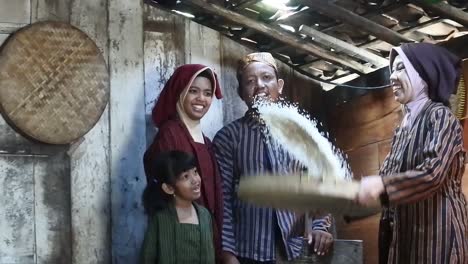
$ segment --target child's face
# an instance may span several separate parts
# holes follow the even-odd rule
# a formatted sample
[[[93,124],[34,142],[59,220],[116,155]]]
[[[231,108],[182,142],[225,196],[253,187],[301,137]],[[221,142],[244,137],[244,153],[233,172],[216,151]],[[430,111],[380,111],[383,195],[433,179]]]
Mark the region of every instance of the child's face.
[[[187,171],[186,171],[181,174],[176,182],[175,187],[175,191],[176,197],[183,200],[192,201],[196,200],[200,197],[201,193],[200,194],[201,188],[201,179],[198,173],[196,168],[193,168]]]

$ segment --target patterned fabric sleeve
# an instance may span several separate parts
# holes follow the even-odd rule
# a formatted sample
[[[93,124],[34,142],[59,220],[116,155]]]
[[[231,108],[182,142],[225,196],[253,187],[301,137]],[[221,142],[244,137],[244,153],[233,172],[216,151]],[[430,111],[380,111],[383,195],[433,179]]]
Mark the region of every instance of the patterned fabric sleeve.
[[[328,232],[330,232],[330,228],[332,223],[332,218],[330,214],[327,215],[320,218],[317,218],[312,221],[312,230],[318,230]]]
[[[237,256],[236,239],[234,229],[234,206],[233,202],[235,197],[234,193],[235,189],[234,173],[233,152],[234,154],[233,139],[229,132],[229,126],[219,131],[213,140],[214,149],[222,180],[222,185],[224,205],[223,218],[223,223],[221,235],[222,245],[222,250],[230,252]]]
[[[456,118],[451,114],[449,109],[445,107],[441,107],[432,111],[427,119],[425,126],[427,136],[424,146],[421,145],[423,161],[421,164],[417,165],[415,169],[383,177],[383,181],[388,198],[390,204],[396,204],[416,202],[427,198],[437,191],[444,182],[446,175],[450,173],[452,161],[457,153],[462,150],[462,143],[461,128]]]

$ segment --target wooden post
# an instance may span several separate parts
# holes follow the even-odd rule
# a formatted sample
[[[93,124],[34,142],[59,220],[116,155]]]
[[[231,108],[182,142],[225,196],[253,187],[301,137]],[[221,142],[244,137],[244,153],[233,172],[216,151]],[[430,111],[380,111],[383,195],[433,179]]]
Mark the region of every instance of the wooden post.
[[[71,249],[72,255],[72,264],[89,263],[111,263],[111,217],[109,209],[111,205],[110,194],[109,133],[109,108],[106,109],[97,124],[83,137],[84,141],[73,144],[74,151],[69,151],[71,166],[70,178],[71,182],[71,213],[73,241]],[[108,43],[107,0],[72,0],[71,6],[70,23],[84,32],[97,44],[107,62],[109,48]]]
[[[147,222],[141,202],[141,195],[145,186],[145,176],[142,164],[142,157],[146,147],[146,131],[144,93],[143,18],[143,1],[113,0],[108,0],[108,21],[110,80],[111,89],[109,106],[110,118],[110,169],[112,231],[112,263],[119,264],[133,263],[137,261]]]

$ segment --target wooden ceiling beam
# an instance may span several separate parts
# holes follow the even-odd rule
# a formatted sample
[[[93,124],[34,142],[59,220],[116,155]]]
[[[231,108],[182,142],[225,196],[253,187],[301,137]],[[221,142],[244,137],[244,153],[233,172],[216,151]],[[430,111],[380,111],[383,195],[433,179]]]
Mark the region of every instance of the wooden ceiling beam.
[[[299,73],[308,77],[318,84],[321,85],[321,84],[323,80],[321,78],[314,75],[310,72],[301,68],[296,65],[292,64],[290,60],[289,60],[283,56],[279,55],[281,54],[272,53],[273,56],[278,60],[282,62],[288,66],[292,68]],[[249,43],[245,43],[245,42],[241,44],[243,45],[250,49],[255,50],[256,48],[255,44]],[[231,36],[226,36],[230,39],[234,41],[238,42],[239,40]],[[360,76],[357,74],[356,74],[356,75]]]
[[[415,26],[402,29],[398,31],[399,33],[404,34],[408,34],[423,28],[426,27],[442,22],[443,19],[441,18],[434,18],[430,20],[429,20]],[[376,44],[380,40],[376,39],[373,39],[359,46],[361,48],[369,48]]]
[[[402,34],[406,33],[410,33],[419,29],[438,23],[439,23],[443,20],[440,18],[435,18],[428,21],[422,23],[416,26],[403,29],[398,31],[398,32]],[[361,45],[355,46],[363,49],[369,48],[382,40],[377,39],[373,39]],[[298,66],[298,67],[303,68],[309,67],[319,60],[316,59],[311,61],[304,64]]]
[[[393,2],[383,7],[376,9],[368,10],[362,14],[358,15],[368,19],[378,16],[391,11],[399,7],[400,7],[406,3],[406,1],[402,1],[398,2]],[[321,31],[331,31],[340,26],[344,25],[342,21],[338,21],[334,24],[321,29]],[[303,13],[297,13],[285,19],[286,21],[292,18],[297,18],[298,16],[302,16],[305,14]],[[314,12],[313,9],[310,8],[304,11]]]
[[[371,10],[361,15],[364,17],[370,19],[372,18],[393,10],[402,5],[403,5],[407,2],[405,0],[404,2],[392,3],[376,10]],[[304,10],[294,14],[284,20],[278,21],[273,22],[272,24],[277,24],[280,22],[286,23],[287,25],[288,20],[292,19],[296,19],[303,16],[308,12],[314,12],[309,9]],[[345,25],[338,21],[332,25],[322,28],[321,31],[325,33],[330,32],[341,26]],[[278,50],[282,50],[287,48],[287,46],[278,46],[269,50],[271,52],[278,52]],[[249,31],[242,35],[242,37],[246,37],[248,38],[252,35],[252,31]]]
[[[372,53],[364,49],[357,47],[339,39],[321,32],[308,26],[302,25],[299,30],[299,32],[311,37],[312,37],[313,41],[319,43],[323,44],[335,50],[335,52],[341,52],[345,53],[350,56],[363,60],[372,64],[379,68],[383,67],[388,65],[388,60]]]
[[[300,2],[313,8],[314,10],[319,11],[328,16],[347,24],[349,24],[369,33],[374,36],[393,45],[399,45],[406,42],[414,42],[413,40],[398,33],[392,30],[358,15],[355,13],[332,3],[327,0],[299,0]]]
[[[321,85],[324,80],[323,80],[319,77],[314,76],[314,75],[307,71],[303,69],[292,64],[291,63],[288,59],[282,56],[274,56],[275,58],[292,68],[297,72],[310,78],[314,81],[319,85],[321,86]],[[357,73],[356,75],[358,75]]]
[[[374,71],[372,68],[361,64],[346,57],[334,54],[326,50],[311,43],[304,42],[301,38],[290,33],[272,26],[259,22],[214,4],[212,4],[202,0],[185,0],[185,2],[203,9],[204,11],[223,18],[227,20],[252,29],[271,38],[284,43],[290,46],[314,55],[315,56],[327,61],[347,67],[357,72],[365,74]]]
[[[248,7],[252,5],[254,5],[262,1],[263,0],[246,0],[241,2],[237,5],[233,6],[232,9],[237,10],[238,10]]]
[[[468,27],[468,13],[467,13],[460,9],[454,7],[446,3],[442,2],[431,4],[423,2],[425,1],[416,0],[415,3],[420,6],[444,17],[452,20],[461,24],[466,27]]]

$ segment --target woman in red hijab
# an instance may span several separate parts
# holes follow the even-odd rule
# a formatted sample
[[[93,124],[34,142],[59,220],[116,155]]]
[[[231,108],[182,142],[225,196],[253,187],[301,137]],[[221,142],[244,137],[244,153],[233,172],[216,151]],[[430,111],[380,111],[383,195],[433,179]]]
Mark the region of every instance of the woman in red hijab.
[[[223,201],[221,187],[221,181],[211,142],[208,138],[204,136],[201,130],[200,120],[207,112],[215,95],[219,100],[222,96],[216,74],[213,70],[206,66],[198,64],[186,64],[177,68],[165,85],[152,112],[153,121],[159,130],[153,142],[144,155],[144,165],[148,183],[153,180],[150,175],[155,175],[150,171],[153,166],[149,166],[157,153],[165,151],[177,150],[192,154],[196,158],[198,171],[202,179],[201,196],[198,202],[208,209],[214,217],[215,248],[220,252],[220,233],[222,225],[222,219]]]

